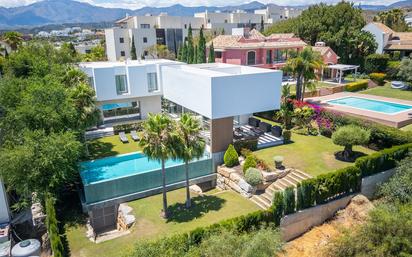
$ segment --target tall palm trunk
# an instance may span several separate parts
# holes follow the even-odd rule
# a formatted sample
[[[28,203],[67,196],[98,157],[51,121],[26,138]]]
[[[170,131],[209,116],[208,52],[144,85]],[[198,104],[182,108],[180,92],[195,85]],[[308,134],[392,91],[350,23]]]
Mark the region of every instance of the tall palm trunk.
[[[162,214],[163,218],[168,218],[167,203],[166,186],[166,180],[165,165],[165,161],[163,158],[161,161],[162,174],[162,178],[163,196],[163,207]]]
[[[185,164],[185,168],[186,184],[186,208],[190,208],[191,206],[191,200],[189,186],[189,164],[186,160]]]
[[[301,101],[302,99],[302,75],[300,74],[299,73],[297,77],[296,88],[296,97],[298,101]]]

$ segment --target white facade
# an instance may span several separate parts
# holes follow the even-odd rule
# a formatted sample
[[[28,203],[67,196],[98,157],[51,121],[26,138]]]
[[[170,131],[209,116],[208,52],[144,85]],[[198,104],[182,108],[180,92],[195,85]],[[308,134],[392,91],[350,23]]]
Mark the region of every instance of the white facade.
[[[378,45],[377,50],[376,48],[376,53],[380,54],[384,53],[384,47],[387,45],[390,38],[391,33],[382,29],[380,26],[375,23],[369,23],[361,30],[365,31],[370,32],[373,36],[375,40]]]
[[[264,9],[256,10],[255,9],[255,14],[258,14],[263,15],[265,23],[274,23],[279,21],[297,17],[298,16],[302,13],[302,9],[298,8],[284,7],[273,5],[271,5]]]
[[[8,202],[4,184],[3,183],[0,179],[0,224],[10,222],[10,215]]]
[[[157,113],[161,111],[161,96],[166,99],[211,119],[216,119],[236,116],[247,115],[251,113],[278,109],[280,105],[282,72],[277,70],[263,69],[251,67],[218,63],[208,64],[189,65],[166,60],[147,60],[143,61],[82,63],[78,66],[87,74],[95,91],[99,107],[109,104],[134,101],[138,102],[142,119],[146,118],[148,113]],[[125,92],[119,93],[117,86],[116,76],[124,76],[127,82]],[[157,83],[157,90],[151,92],[149,84],[149,74],[155,74]]]
[[[163,97],[169,100],[198,113],[210,119],[217,119],[243,115],[249,115],[251,113],[278,109],[280,105],[282,72],[281,71],[218,63],[212,64],[186,65],[163,66],[161,69],[163,89]]]

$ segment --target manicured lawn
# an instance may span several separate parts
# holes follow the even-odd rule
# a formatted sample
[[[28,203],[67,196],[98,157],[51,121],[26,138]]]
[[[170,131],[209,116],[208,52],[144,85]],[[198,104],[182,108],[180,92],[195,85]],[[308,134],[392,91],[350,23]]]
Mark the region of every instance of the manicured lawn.
[[[412,133],[412,124],[407,126],[406,126],[402,128],[401,129],[401,130],[406,131],[411,131]]]
[[[189,211],[184,208],[185,194],[185,189],[180,189],[168,193],[168,203],[173,214],[171,219],[165,221],[159,216],[162,205],[162,198],[161,194],[128,203],[133,209],[134,214],[136,218],[136,224],[131,228],[131,233],[125,236],[98,244],[92,243],[85,237],[85,225],[76,226],[72,225],[66,225],[66,233],[71,252],[71,256],[96,256],[100,257],[121,256],[123,252],[132,249],[135,241],[150,238],[155,238],[176,233],[187,232],[201,226],[207,226],[222,220],[246,214],[260,209],[254,203],[231,191],[222,191],[212,190],[204,196],[198,196],[192,193],[194,205]]]
[[[133,141],[129,134],[127,134],[128,140],[129,138],[129,143],[122,143],[120,140],[118,135],[110,136],[88,141],[88,146],[90,157],[90,159],[94,159],[121,154],[133,152],[141,151],[141,147],[137,144],[139,143]]]
[[[284,163],[286,167],[293,167],[315,176],[348,166],[353,164],[346,162],[340,161],[335,158],[334,153],[343,149],[344,148],[333,144],[332,139],[322,136],[308,136],[292,133],[292,143],[273,147],[260,150],[255,152],[256,155],[266,161],[269,165],[274,166],[273,157],[277,155],[280,155],[284,157]],[[368,154],[372,153],[374,151],[364,147],[356,146],[353,150]],[[272,124],[276,124],[273,121]]]
[[[409,91],[396,89],[392,89],[390,83],[386,83],[384,86],[380,86],[362,91],[358,93],[367,94],[381,96],[391,98],[393,98],[412,101],[412,92],[410,89]]]

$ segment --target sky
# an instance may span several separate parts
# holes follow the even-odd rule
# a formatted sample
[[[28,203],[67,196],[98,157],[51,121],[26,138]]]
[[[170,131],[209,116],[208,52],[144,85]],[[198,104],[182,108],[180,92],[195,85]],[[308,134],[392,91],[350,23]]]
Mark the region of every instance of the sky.
[[[137,9],[145,6],[160,7],[169,6],[175,4],[181,4],[187,6],[198,6],[202,5],[209,6],[219,6],[236,5],[246,3],[251,1],[247,0],[76,0],[82,2],[87,2],[94,5],[105,7],[113,7],[120,8]],[[304,5],[318,3],[322,1],[310,0],[258,0],[259,2],[267,4],[268,3],[275,3],[279,5]],[[0,0],[0,6],[5,7],[13,7],[26,5],[43,0]],[[385,5],[397,2],[397,0],[366,0],[360,1],[354,0],[353,2],[357,3],[366,4],[383,4]],[[335,3],[341,0],[324,0],[321,2],[331,3]]]

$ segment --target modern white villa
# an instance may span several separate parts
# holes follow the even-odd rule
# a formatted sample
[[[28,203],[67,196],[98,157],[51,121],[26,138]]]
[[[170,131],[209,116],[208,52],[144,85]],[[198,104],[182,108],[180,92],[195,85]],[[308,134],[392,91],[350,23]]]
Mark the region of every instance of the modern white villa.
[[[192,184],[204,184],[213,186],[216,179],[215,166],[222,163],[224,152],[234,139],[234,127],[246,124],[253,113],[277,109],[280,107],[282,71],[219,63],[190,65],[164,60],[149,60],[143,61],[81,63],[79,67],[88,74],[91,84],[96,92],[98,104],[102,110],[106,120],[111,118],[117,119],[130,110],[128,115],[129,121],[144,119],[150,113],[166,112],[177,119],[182,112],[190,112],[202,120],[205,138],[208,146],[204,157],[191,163],[190,180]],[[160,165],[149,161],[140,152],[82,163],[81,175],[84,189],[82,199],[84,210],[88,212],[94,229],[98,231],[114,225],[118,204],[161,192]],[[179,160],[166,163],[167,183],[168,189],[184,187],[183,164]],[[274,136],[267,140],[277,144],[283,139]],[[117,168],[119,163],[122,163],[122,168]],[[121,112],[119,117],[117,111]]]

